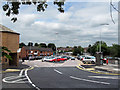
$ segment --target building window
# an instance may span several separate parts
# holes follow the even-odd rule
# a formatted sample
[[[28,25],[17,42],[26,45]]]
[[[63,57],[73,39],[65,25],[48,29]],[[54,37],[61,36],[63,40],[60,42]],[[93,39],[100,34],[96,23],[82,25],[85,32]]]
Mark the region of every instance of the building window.
[[[28,53],[33,53],[33,51],[28,51]]]
[[[7,58],[5,58],[5,62],[7,62]]]
[[[34,52],[37,53],[37,51]]]
[[[31,51],[28,51],[28,53],[31,53]]]

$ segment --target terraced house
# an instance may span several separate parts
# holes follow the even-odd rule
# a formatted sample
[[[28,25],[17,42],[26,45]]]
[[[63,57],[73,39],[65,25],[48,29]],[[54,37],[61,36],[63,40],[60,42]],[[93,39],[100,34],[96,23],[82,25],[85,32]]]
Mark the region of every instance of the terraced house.
[[[21,48],[21,52],[18,54],[20,54],[20,58],[22,58],[32,56],[48,56],[53,55],[53,50],[50,48],[41,48],[34,46],[24,46]]]
[[[19,53],[18,55],[17,51],[19,48],[19,36],[20,34],[4,26],[0,24],[0,47],[4,47],[3,46],[8,48],[11,52],[12,53],[7,52],[12,58],[12,60],[9,60],[9,59],[5,57],[1,57],[1,62],[3,67],[7,67],[13,65],[17,66],[19,62]]]

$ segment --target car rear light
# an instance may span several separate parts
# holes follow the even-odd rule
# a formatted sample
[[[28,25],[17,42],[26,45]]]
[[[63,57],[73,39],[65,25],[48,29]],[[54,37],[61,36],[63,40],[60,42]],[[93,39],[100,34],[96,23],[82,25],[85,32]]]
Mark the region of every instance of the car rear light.
[[[83,58],[82,59],[83,61]]]

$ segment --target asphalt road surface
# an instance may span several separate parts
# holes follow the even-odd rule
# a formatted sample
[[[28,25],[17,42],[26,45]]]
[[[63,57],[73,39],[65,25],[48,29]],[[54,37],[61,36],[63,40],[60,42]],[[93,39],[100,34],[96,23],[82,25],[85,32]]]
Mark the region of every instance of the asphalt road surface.
[[[37,68],[32,69],[34,70],[28,71],[28,75],[30,79],[36,86],[36,87],[41,88],[118,88],[118,81],[117,76],[109,75],[97,74],[81,70],[76,67],[35,67]]]
[[[32,61],[26,61],[22,63],[30,66],[35,68],[28,70],[29,69],[20,70],[22,71],[15,73],[17,72],[12,73],[14,72],[8,73],[3,75],[4,79],[3,77],[4,84],[3,82],[3,88],[26,88],[31,89],[29,88],[40,90],[42,87],[42,89],[51,88],[58,88],[54,90],[56,90],[59,88],[61,89],[66,88],[64,89],[73,88],[89,88],[87,89],[96,88],[118,88],[118,83],[119,77],[116,75],[110,75],[94,73],[82,70],[76,67],[77,66],[80,64],[82,64],[82,62],[78,60],[70,60],[63,62],[43,62],[40,60],[36,60]]]

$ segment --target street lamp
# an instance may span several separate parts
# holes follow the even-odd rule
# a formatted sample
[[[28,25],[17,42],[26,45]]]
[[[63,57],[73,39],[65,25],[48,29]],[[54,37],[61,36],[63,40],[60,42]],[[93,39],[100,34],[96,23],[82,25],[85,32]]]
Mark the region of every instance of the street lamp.
[[[56,32],[55,35],[56,33],[56,43],[57,41],[57,35],[60,33]],[[56,45],[56,56],[57,54],[57,43]]]
[[[99,47],[99,51],[101,54],[101,28],[100,30],[100,38]],[[107,23],[103,23],[105,24],[100,24],[101,26],[106,25],[110,25]]]

